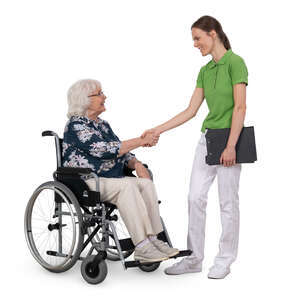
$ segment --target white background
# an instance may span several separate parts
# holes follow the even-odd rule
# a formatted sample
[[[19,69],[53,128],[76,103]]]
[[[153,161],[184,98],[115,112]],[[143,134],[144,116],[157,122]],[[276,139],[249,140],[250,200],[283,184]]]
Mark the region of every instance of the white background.
[[[34,299],[87,299],[96,298],[155,299],[165,297],[172,299],[191,297],[199,299],[250,299],[273,298],[299,299],[299,235],[300,221],[298,160],[299,146],[299,17],[295,1],[89,1],[11,1],[0,2],[1,53],[0,60],[1,92],[1,274],[1,294],[8,292],[6,298],[27,297]],[[246,126],[255,125],[258,160],[255,164],[243,165],[240,184],[241,225],[239,255],[232,267],[232,272],[226,279],[217,281],[207,279],[207,272],[218,249],[220,222],[216,180],[209,193],[206,248],[206,256],[202,273],[171,277],[164,274],[163,269],[175,261],[165,261],[155,273],[144,273],[136,269],[123,270],[121,264],[109,262],[109,273],[105,281],[97,286],[88,285],[80,276],[80,263],[64,274],[54,274],[47,272],[34,261],[26,245],[23,230],[23,216],[27,202],[34,189],[44,181],[50,180],[55,167],[55,152],[52,138],[41,138],[42,130],[52,130],[62,135],[67,110],[66,91],[74,81],[84,78],[99,79],[107,96],[106,111],[101,117],[107,120],[122,140],[139,136],[143,131],[167,120],[187,107],[201,66],[207,63],[212,57],[202,57],[200,52],[193,47],[190,25],[201,16],[207,14],[216,17],[221,23],[235,53],[243,57],[249,70],[249,85],[247,89],[247,107]],[[208,111],[205,101],[195,118],[181,127],[163,134],[157,147],[149,149],[142,148],[134,151],[138,158],[148,163],[154,174],[159,197],[163,201],[160,207],[174,245],[182,249],[186,248],[187,222],[187,199],[189,180],[195,148],[200,136],[201,124]]]

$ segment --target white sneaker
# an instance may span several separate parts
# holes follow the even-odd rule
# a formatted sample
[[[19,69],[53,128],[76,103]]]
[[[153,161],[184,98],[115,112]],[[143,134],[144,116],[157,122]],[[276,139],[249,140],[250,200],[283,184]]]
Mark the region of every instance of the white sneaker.
[[[170,267],[169,267],[164,270],[165,274],[170,275],[178,275],[186,273],[190,273],[201,272],[202,270],[202,266],[200,265],[191,264],[191,262],[188,262],[187,259],[182,259],[180,262],[176,263]]]
[[[225,268],[220,266],[214,265],[216,266],[211,267],[209,272],[208,274],[208,278],[211,279],[224,279],[230,272],[230,268]]]
[[[153,245],[151,242],[148,242],[147,244],[142,247],[137,247],[135,248],[134,259],[141,262],[156,262],[165,260],[169,258],[166,254],[161,252],[155,247]]]
[[[167,254],[169,258],[174,256],[178,254],[179,252],[180,251],[176,248],[173,248],[171,247],[166,243],[158,239],[154,239],[156,240],[151,241],[154,246],[161,252]]]

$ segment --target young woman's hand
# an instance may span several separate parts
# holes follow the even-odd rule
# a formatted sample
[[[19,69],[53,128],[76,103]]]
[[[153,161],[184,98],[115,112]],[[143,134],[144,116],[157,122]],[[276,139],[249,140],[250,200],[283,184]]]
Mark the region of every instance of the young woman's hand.
[[[227,146],[224,150],[222,154],[221,155],[220,159],[220,163],[227,167],[233,166],[236,162],[236,152],[235,147],[229,146]]]
[[[142,146],[146,147],[150,147],[154,145],[158,142],[160,136],[160,132],[157,129],[153,128],[153,129],[146,130],[141,136],[142,139],[144,139],[148,136],[150,135],[151,136],[154,138],[155,143],[153,144],[149,143]]]
[[[141,138],[142,142],[142,146],[155,146],[157,144],[159,137],[155,135],[152,133],[148,132],[145,136]]]
[[[154,135],[159,137],[160,135],[160,133],[158,129],[154,128],[150,129],[149,129],[145,131],[144,132],[141,136],[141,138],[143,138],[149,133],[154,134]]]

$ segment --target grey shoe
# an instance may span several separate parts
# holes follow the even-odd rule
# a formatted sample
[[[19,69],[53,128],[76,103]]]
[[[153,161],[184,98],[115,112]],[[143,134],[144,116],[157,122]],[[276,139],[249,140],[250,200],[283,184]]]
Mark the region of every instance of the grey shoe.
[[[142,262],[155,262],[162,261],[168,259],[168,256],[164,253],[161,252],[150,242],[148,243],[142,247],[138,247],[135,249],[134,258],[136,260]]]
[[[168,244],[158,239],[154,239],[156,240],[151,241],[154,246],[161,252],[167,254],[169,258],[174,256],[178,254],[179,252],[179,250],[175,248],[171,248]]]
[[[224,279],[230,272],[230,268],[225,268],[220,266],[214,265],[216,266],[211,267],[209,272],[208,274],[208,278],[211,279]]]
[[[202,270],[202,266],[200,265],[191,264],[191,262],[188,262],[187,259],[182,259],[180,262],[176,263],[170,267],[169,267],[164,270],[165,274],[170,275],[178,275],[186,273],[190,273],[201,272]]]

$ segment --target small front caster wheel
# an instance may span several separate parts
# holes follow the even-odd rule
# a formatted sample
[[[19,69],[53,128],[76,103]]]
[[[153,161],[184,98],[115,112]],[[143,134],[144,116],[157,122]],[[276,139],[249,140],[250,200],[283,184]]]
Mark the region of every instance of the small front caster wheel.
[[[83,277],[88,283],[93,284],[97,284],[103,282],[107,275],[107,266],[106,261],[102,260],[95,266],[93,266],[93,262],[96,256],[95,255],[91,255],[84,259],[81,265],[81,273]]]
[[[146,263],[139,265],[139,267],[142,271],[147,272],[152,272],[159,268],[160,264],[160,262],[156,262],[152,263]]]

